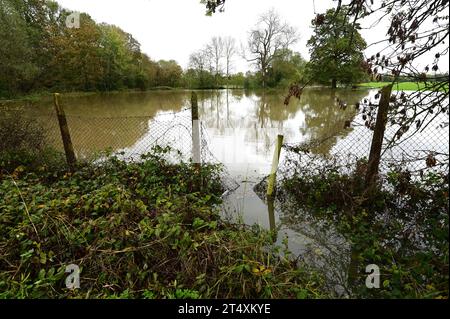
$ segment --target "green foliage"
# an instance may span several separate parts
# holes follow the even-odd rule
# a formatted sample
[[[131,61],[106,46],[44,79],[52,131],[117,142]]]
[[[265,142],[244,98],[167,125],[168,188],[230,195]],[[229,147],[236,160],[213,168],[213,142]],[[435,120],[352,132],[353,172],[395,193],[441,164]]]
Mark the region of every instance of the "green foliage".
[[[52,90],[65,91],[107,91],[125,89],[146,89],[157,86],[178,86],[181,78],[182,69],[175,61],[164,61],[154,62],[140,50],[140,45],[136,39],[116,26],[105,24],[98,24],[88,15],[83,13],[80,17],[80,28],[67,28],[66,19],[70,13],[54,2],[37,0],[24,1],[12,0],[1,0],[0,13],[0,37],[2,45],[0,51],[0,97],[11,97],[36,91]]]
[[[212,89],[216,88],[216,78],[212,72],[206,70],[189,68],[183,75],[183,86],[190,89]],[[222,82],[222,80],[219,81]]]
[[[318,83],[335,85],[336,83],[349,84],[357,83],[364,79],[365,75],[362,65],[363,61],[363,51],[366,47],[366,43],[358,31],[360,28],[358,24],[354,25],[349,21],[345,8],[343,6],[337,15],[335,9],[328,9],[325,15],[319,14],[312,22],[314,29],[314,34],[310,39],[307,44],[310,48],[311,56],[309,66],[310,77]]]
[[[0,96],[9,96],[11,92],[15,92],[29,87],[30,83],[38,74],[38,70],[35,61],[36,56],[33,47],[34,25],[32,21],[28,27],[25,21],[21,16],[19,9],[23,9],[23,5],[22,1],[0,0],[0,38],[1,42],[0,49],[0,83]]]
[[[238,72],[240,73],[230,75],[226,82],[227,85],[232,88],[244,88],[245,83],[246,79],[245,75],[242,72]]]
[[[306,72],[306,61],[301,57],[300,53],[294,52],[286,48],[283,53],[278,55],[277,56],[272,63],[268,71],[267,76],[267,87],[272,88],[280,87],[281,88],[286,88],[295,83],[306,82],[305,80],[307,75]]]
[[[0,176],[6,172],[12,172],[17,168],[22,169],[25,167],[36,169],[43,167],[50,169],[61,169],[65,164],[64,156],[59,152],[46,146],[45,131],[41,124],[32,118],[24,117],[20,111],[14,111],[1,109],[0,112]]]
[[[283,186],[290,199],[321,217],[333,222],[352,245],[352,263],[355,269],[350,271],[349,283],[354,297],[385,298],[448,298],[449,227],[448,176],[431,172],[418,179],[413,179],[408,171],[394,168],[387,176],[383,184],[371,194],[366,194],[363,177],[366,164],[362,160],[352,174],[343,174],[332,168],[318,175],[303,173],[286,181]],[[365,266],[376,263],[380,268],[382,285],[381,289],[367,289],[365,285]]]
[[[155,148],[152,153],[143,156],[142,161],[133,163],[123,162],[114,157],[94,166],[89,165],[81,167],[73,174],[41,168],[36,171],[24,166],[0,177],[0,298],[231,298],[289,298],[302,297],[315,298],[323,295],[321,277],[286,258],[277,257],[281,248],[272,248],[268,245],[272,242],[270,234],[257,228],[229,224],[221,220],[215,208],[223,191],[219,180],[220,166],[202,166],[203,187],[198,190],[198,177],[195,167],[186,163],[174,165],[164,160],[168,149]],[[65,288],[65,265],[76,264],[81,267],[81,289],[73,291]]]
[[[436,82],[431,83],[417,82],[396,82],[393,87],[393,90],[404,91],[412,91],[429,90],[433,90],[433,83],[438,83]],[[392,83],[393,82],[369,82],[365,83],[361,83],[357,85],[363,87],[376,88],[381,88],[386,86]],[[448,83],[445,87],[439,88],[439,90],[444,92],[448,92],[449,90]]]

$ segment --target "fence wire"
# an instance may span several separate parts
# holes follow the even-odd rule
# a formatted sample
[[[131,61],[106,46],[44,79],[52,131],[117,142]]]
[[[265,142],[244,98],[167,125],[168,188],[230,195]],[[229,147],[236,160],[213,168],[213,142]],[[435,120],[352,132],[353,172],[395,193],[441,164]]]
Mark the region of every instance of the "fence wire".
[[[71,139],[76,156],[78,160],[90,162],[100,161],[108,155],[114,155],[125,161],[139,161],[142,155],[152,152],[154,147],[167,148],[171,150],[164,155],[170,162],[190,162],[192,158],[192,152],[193,146],[191,109],[187,108],[177,112],[162,112],[152,116],[100,117],[85,115],[74,115],[66,114]],[[43,129],[46,145],[62,152],[64,149],[62,141],[58,119],[56,114],[38,114],[31,118],[37,121]],[[201,123],[200,136],[201,158],[201,164],[221,164],[209,149],[207,135],[205,129]],[[222,165],[220,177],[224,190],[229,192],[236,189],[238,185]],[[14,116],[14,112],[10,112],[8,116]]]
[[[277,172],[277,185],[282,185],[284,181],[288,180],[295,176],[324,174],[328,171],[337,171],[345,174],[354,171],[357,162],[364,159],[368,160],[373,136],[373,131],[367,128],[361,115],[357,115],[348,127],[334,134],[318,139],[308,139],[299,143],[283,143],[280,162]],[[413,176],[421,176],[426,172],[432,171],[448,173],[449,167],[449,135],[448,114],[442,114],[423,130],[402,135],[400,139],[394,138],[399,129],[398,125],[388,124],[385,131],[380,167],[380,177],[394,168],[400,168],[404,171],[408,171]],[[255,186],[255,190],[261,198],[265,200],[267,177]]]

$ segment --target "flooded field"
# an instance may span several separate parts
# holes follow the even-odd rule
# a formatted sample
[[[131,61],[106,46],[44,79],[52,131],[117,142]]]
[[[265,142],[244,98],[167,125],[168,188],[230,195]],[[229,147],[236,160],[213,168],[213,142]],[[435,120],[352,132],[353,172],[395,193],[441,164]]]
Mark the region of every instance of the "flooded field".
[[[323,155],[340,153],[344,149],[357,156],[367,155],[371,144],[364,125],[356,125],[344,130],[345,122],[363,123],[354,105],[359,101],[374,94],[376,90],[334,90],[322,89],[306,89],[300,101],[294,100],[287,106],[283,104],[285,92],[257,93],[240,90],[198,91],[200,120],[204,128],[202,139],[207,142],[205,146],[215,159],[224,165],[239,187],[228,195],[223,206],[224,218],[239,219],[250,225],[256,224],[278,231],[277,241],[280,245],[285,239],[290,249],[295,255],[301,255],[310,262],[326,269],[331,282],[340,293],[345,294],[346,271],[351,262],[351,248],[342,236],[330,226],[304,212],[285,211],[261,200],[252,188],[269,174],[277,135],[282,133],[285,143],[299,143],[312,140],[323,140],[313,151]],[[183,149],[189,153],[190,146],[180,137],[190,130],[190,103],[191,93],[187,91],[153,91],[155,92],[103,94],[78,97],[61,96],[77,156],[88,157],[108,148],[113,152],[123,152],[129,154],[139,154],[149,150],[149,141],[155,136],[162,136],[172,147]],[[23,106],[23,111],[26,115],[41,119],[55,147],[62,149],[59,132],[53,108],[53,102],[49,99]],[[448,153],[448,142],[442,141],[442,129],[448,133],[448,128],[434,127],[425,134],[419,134],[408,142],[419,151],[431,144],[439,143],[438,149]],[[336,104],[338,99],[345,102],[347,106],[344,110]],[[281,153],[281,163],[285,154]]]

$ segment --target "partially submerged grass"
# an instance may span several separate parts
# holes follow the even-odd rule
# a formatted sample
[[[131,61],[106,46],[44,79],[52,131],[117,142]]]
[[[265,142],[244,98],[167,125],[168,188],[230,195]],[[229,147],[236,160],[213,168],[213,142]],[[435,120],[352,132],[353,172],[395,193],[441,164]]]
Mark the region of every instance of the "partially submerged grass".
[[[82,165],[73,175],[61,170],[48,170],[44,165],[34,170],[21,165],[13,171],[2,170],[0,177],[0,279],[0,298],[316,298],[324,296],[323,279],[314,272],[279,254],[280,248],[271,247],[271,234],[258,228],[251,228],[222,221],[214,207],[219,201],[223,190],[219,182],[220,166],[202,166],[203,186],[199,188],[198,174],[190,164],[172,165],[164,159],[164,150],[156,151],[137,163],[128,163],[112,158],[98,166]],[[80,289],[70,290],[65,287],[66,267],[72,263],[81,267]]]

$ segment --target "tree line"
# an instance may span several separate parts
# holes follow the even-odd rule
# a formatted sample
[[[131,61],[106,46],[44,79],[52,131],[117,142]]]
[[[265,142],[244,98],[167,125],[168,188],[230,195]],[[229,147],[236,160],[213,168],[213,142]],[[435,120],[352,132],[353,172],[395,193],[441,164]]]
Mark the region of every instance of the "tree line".
[[[116,26],[103,23],[96,23],[88,14],[80,13],[78,27],[68,27],[67,23],[72,13],[59,6],[56,2],[41,0],[0,0],[0,37],[2,45],[0,47],[0,96],[9,97],[35,91],[55,90],[66,91],[107,91],[125,89],[148,89],[153,87],[166,86],[174,87],[181,85],[183,71],[176,61],[154,61],[141,51],[139,42],[130,34]]]
[[[247,42],[238,46],[233,37],[214,37],[201,49],[191,54],[188,67],[185,71],[176,61],[155,61],[141,51],[140,44],[132,35],[113,25],[95,22],[88,14],[80,13],[78,27],[68,27],[67,22],[73,13],[66,10],[53,1],[41,0],[0,0],[0,37],[2,44],[0,48],[0,97],[9,97],[38,91],[107,91],[127,89],[144,90],[165,87],[182,87],[192,89],[202,89],[228,87],[259,88],[270,88],[287,87],[292,83],[310,82],[334,86],[353,84],[365,79],[363,51],[367,45],[359,33],[359,26],[351,23],[343,12],[337,14],[331,10],[313,20],[314,34],[308,42],[312,60],[307,61],[291,48],[299,39],[299,32],[286,22],[273,10],[263,13],[253,28],[249,30]],[[253,66],[254,71],[245,73],[234,73],[236,58],[242,59]]]
[[[314,33],[307,43],[311,56],[310,61],[306,61],[298,52],[293,51],[292,47],[299,39],[299,34],[297,30],[286,22],[273,9],[262,14],[255,25],[249,32],[247,42],[238,51],[234,46],[234,42],[215,37],[202,49],[191,55],[189,72],[197,79],[197,86],[206,87],[220,83],[220,79],[224,74],[220,62],[223,57],[227,67],[226,78],[246,88],[285,88],[294,83],[313,83],[330,86],[336,88],[338,84],[343,85],[349,85],[361,82],[368,78],[364,68],[364,57],[363,52],[366,47],[366,43],[359,32],[360,27],[351,23],[343,10],[338,13],[332,9],[311,22]],[[231,58],[238,55],[254,67],[254,72],[242,73],[229,76],[230,55],[224,54],[232,42]]]

